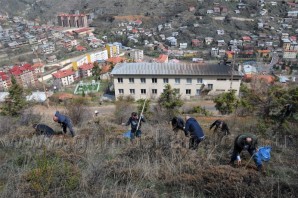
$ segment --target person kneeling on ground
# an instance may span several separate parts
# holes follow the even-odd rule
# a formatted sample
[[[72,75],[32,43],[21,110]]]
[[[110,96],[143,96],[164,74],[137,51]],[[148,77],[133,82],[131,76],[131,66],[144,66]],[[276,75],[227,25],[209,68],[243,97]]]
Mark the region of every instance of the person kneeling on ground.
[[[195,118],[189,117],[191,116],[186,116],[186,123],[184,128],[185,136],[190,136],[189,143],[189,149],[195,150],[197,149],[200,142],[204,140],[205,136],[204,137],[204,133],[201,127]]]
[[[44,135],[49,136],[54,135],[55,132],[54,131],[52,128],[44,124],[33,124],[33,128],[34,128],[37,135]]]
[[[244,134],[242,134],[237,136],[235,139],[233,152],[231,158],[230,164],[233,165],[235,160],[237,160],[238,165],[241,165],[241,161],[240,154],[242,150],[247,150],[250,154],[254,160],[255,163],[257,167],[258,171],[262,171],[262,162],[261,158],[257,154],[258,150],[257,146],[258,144],[258,140],[256,136],[252,134],[248,133]]]
[[[62,127],[64,133],[65,135],[67,131],[67,127],[68,128],[73,138],[75,135],[71,119],[67,116],[60,114],[57,110],[53,118],[54,121],[59,123]]]
[[[223,120],[219,120],[219,119],[215,121],[215,122],[211,124],[209,129],[211,130],[215,125],[214,132],[215,133],[219,128],[225,135],[229,135],[230,133],[228,126]]]
[[[130,138],[132,142],[133,141],[135,137],[140,137],[141,135],[141,122],[145,122],[145,120],[142,114],[139,121],[139,118],[136,112],[132,112],[131,116],[127,122],[126,123],[122,123],[122,125],[126,126],[131,125],[131,134]]]
[[[184,120],[180,117],[173,117],[171,121],[172,129],[173,130],[175,134],[177,134],[179,130],[184,130],[184,124],[185,126]]]

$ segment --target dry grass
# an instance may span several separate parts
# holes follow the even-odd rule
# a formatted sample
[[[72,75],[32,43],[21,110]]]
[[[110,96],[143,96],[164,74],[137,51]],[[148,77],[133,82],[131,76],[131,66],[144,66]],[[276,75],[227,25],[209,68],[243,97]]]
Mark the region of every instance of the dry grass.
[[[49,138],[32,135],[33,130],[31,126],[23,126],[16,124],[14,129],[7,128],[6,132],[1,136],[0,165],[0,197],[57,197],[61,196],[78,197],[203,197],[273,197],[279,195],[283,197],[293,197],[297,191],[297,183],[298,169],[295,151],[279,146],[274,147],[272,154],[272,159],[269,163],[265,164],[267,176],[259,175],[256,171],[253,162],[245,166],[250,157],[247,153],[243,152],[243,166],[236,168],[227,165],[232,147],[233,138],[244,129],[248,129],[257,122],[252,118],[247,119],[228,117],[224,118],[232,129],[232,136],[224,137],[221,142],[215,142],[208,127],[217,117],[196,117],[202,126],[207,135],[207,139],[200,144],[198,151],[192,151],[188,149],[188,140],[182,132],[175,135],[168,123],[160,117],[158,121],[144,123],[142,128],[143,136],[132,145],[128,140],[123,138],[121,133],[128,129],[115,123],[113,117],[98,117],[82,123],[76,128],[78,136],[74,139],[68,136],[57,136]],[[269,139],[265,139],[269,142],[274,142]]]

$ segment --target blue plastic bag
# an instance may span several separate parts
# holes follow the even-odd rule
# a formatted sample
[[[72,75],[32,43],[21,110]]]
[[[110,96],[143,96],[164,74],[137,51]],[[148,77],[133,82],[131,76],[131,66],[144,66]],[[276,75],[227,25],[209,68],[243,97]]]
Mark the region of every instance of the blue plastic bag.
[[[272,148],[269,146],[265,146],[263,147],[259,147],[258,152],[258,154],[262,161],[269,161],[271,157],[270,153]]]
[[[131,131],[130,130],[126,132],[123,134],[123,137],[128,138],[130,139],[131,137]]]

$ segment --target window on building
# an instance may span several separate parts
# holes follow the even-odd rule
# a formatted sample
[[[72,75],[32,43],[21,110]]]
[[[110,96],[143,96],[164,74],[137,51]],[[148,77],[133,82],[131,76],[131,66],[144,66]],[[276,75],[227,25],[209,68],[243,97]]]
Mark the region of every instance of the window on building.
[[[157,78],[152,78],[152,83],[157,83]]]
[[[175,78],[175,84],[180,84],[180,78]]]
[[[118,83],[123,83],[123,78],[118,78]]]
[[[141,89],[141,94],[146,94],[146,89]]]
[[[204,81],[203,80],[202,78],[197,78],[197,83],[200,84]]]
[[[146,79],[144,78],[139,79],[141,80],[141,83],[146,83]]]
[[[186,89],[186,95],[190,95],[191,93],[191,89]]]
[[[168,78],[164,78],[163,81],[163,83],[167,84],[168,82],[169,84],[169,79]]]
[[[129,78],[129,83],[134,83],[134,78]]]
[[[130,89],[130,94],[135,94],[135,89]]]
[[[174,88],[174,92],[177,94],[180,94],[180,89],[178,88]]]
[[[192,82],[192,78],[187,78],[186,80],[187,84],[191,84]]]
[[[214,91],[221,92],[225,92],[225,89],[217,89]]]
[[[200,89],[196,89],[196,94],[198,97],[201,93],[201,90]]]
[[[208,84],[208,89],[212,90],[213,88],[213,84]]]
[[[157,94],[157,89],[152,89],[152,94]]]
[[[119,89],[119,94],[124,94],[124,89]]]
[[[218,78],[217,81],[226,81],[226,79],[224,78]]]

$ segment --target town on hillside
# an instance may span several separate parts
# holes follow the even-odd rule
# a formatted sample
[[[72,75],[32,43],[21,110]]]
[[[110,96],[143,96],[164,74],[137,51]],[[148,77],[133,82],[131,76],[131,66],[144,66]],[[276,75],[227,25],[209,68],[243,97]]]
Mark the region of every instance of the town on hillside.
[[[285,84],[290,83],[297,83],[297,63],[298,45],[297,41],[298,29],[297,23],[298,9],[298,1],[268,1],[262,0],[254,1],[228,0],[209,3],[203,0],[199,0],[195,3],[188,5],[186,9],[158,24],[152,25],[145,16],[114,16],[112,21],[110,30],[101,31],[102,28],[94,26],[94,21],[104,14],[93,10],[82,12],[79,9],[56,14],[55,24],[44,24],[37,20],[32,21],[20,16],[0,12],[0,90],[4,99],[10,86],[12,76],[25,88],[29,88],[34,91],[48,92],[47,97],[50,93],[65,91],[69,86],[74,94],[82,94],[76,90],[76,85],[92,83],[92,80],[106,82],[112,91],[113,99],[122,96],[132,96],[137,99],[147,97],[154,98],[159,96],[163,91],[164,85],[169,83],[186,99],[199,98],[203,96],[213,96],[233,89],[239,95],[240,83],[244,82],[248,83],[255,79],[260,79],[270,84],[275,83]],[[94,65],[99,68],[95,73]],[[254,8],[254,12],[249,12]]]

